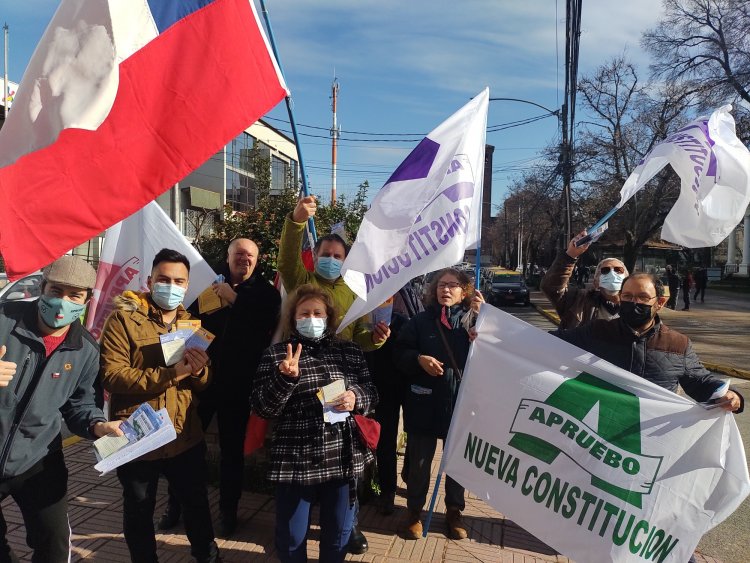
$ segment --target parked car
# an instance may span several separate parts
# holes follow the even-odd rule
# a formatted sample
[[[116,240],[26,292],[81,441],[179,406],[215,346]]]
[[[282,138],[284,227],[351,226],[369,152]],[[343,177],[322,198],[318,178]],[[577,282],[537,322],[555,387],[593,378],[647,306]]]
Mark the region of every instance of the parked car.
[[[24,277],[14,282],[10,282],[0,290],[0,304],[9,301],[15,301],[20,300],[29,301],[40,296],[41,292],[41,286],[42,276],[41,271]]]
[[[529,290],[520,273],[508,271],[494,274],[492,278],[485,287],[485,297],[488,302],[494,305],[512,304],[519,303],[525,306],[530,305],[530,297]]]

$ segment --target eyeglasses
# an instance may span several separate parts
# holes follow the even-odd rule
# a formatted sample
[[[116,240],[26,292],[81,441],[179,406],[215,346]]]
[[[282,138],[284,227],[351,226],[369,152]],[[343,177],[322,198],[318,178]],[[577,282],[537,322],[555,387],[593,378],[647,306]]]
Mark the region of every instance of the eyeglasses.
[[[655,299],[659,296],[651,296],[647,294],[640,294],[636,295],[629,293],[621,293],[620,297],[622,301],[634,302],[644,304],[646,304]]]
[[[437,289],[440,290],[446,289],[453,290],[461,287],[461,284],[456,282],[439,282],[437,285]]]
[[[613,268],[615,272],[619,274],[624,274],[625,272],[625,268],[621,266],[616,266],[612,267],[608,266],[604,266],[600,268],[600,273],[604,275],[608,274]]]

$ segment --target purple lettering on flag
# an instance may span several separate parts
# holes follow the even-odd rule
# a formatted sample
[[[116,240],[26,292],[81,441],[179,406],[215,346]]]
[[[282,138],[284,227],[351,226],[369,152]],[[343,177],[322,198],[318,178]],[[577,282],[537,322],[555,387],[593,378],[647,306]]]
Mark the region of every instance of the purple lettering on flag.
[[[442,193],[454,203],[462,199],[473,197],[474,189],[474,182],[459,182],[444,190]]]
[[[431,168],[440,147],[439,144],[426,137],[412,150],[412,151],[393,173],[386,183],[386,185],[392,182],[426,178]]]
[[[709,148],[713,147],[715,143],[710,135],[708,127],[708,120],[703,120],[693,123],[679,130],[678,133],[688,131],[693,128],[697,128],[703,135]],[[717,161],[713,150],[709,150],[709,162],[706,174],[708,176],[715,177],[717,170]],[[689,134],[694,135],[691,131]]]
[[[462,199],[464,199],[472,197],[474,193],[474,182],[459,182],[452,185],[442,191],[434,198],[427,203],[424,209],[426,209],[431,205],[439,198],[444,195],[446,197],[451,201],[455,203]],[[415,219],[415,224],[421,222],[424,211]]]

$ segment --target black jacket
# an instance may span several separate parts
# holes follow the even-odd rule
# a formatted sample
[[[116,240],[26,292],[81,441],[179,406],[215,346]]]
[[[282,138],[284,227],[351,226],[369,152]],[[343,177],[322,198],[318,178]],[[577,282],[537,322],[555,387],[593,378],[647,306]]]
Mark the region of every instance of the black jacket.
[[[94,422],[107,420],[101,409],[103,402],[102,390],[97,379],[99,368],[99,346],[78,320],[71,324],[63,342],[47,358],[43,340],[37,333],[37,300],[30,302],[9,302],[0,306],[0,344],[8,348],[3,360],[17,363],[17,370],[9,386],[0,388],[0,478],[17,476],[27,470],[49,453],[61,449],[61,414],[70,430],[83,437],[90,439],[89,428]]]
[[[608,321],[599,319],[576,329],[555,331],[555,335],[617,366],[675,393],[679,384],[690,397],[699,402],[706,401],[723,382],[714,376],[701,363],[693,349],[688,337],[664,325],[657,315],[655,325],[645,333],[638,336],[620,319]],[[737,412],[742,412],[745,400],[741,398],[741,407]]]
[[[394,355],[397,366],[409,377],[404,407],[404,424],[407,432],[446,438],[461,379],[455,372],[436,324],[439,320],[440,308],[432,305],[424,311],[416,315],[403,327],[395,344]],[[470,344],[467,331],[462,327],[451,329],[441,326],[459,369],[463,371],[468,355]],[[442,362],[444,373],[439,377],[434,377],[425,372],[418,363],[418,355],[432,356]]]
[[[218,395],[220,399],[240,401],[247,404],[250,395],[253,379],[264,350],[270,345],[272,337],[278,323],[281,303],[280,293],[261,275],[258,267],[249,278],[233,288],[237,293],[237,298],[234,304],[207,315],[198,315],[204,327],[217,337],[208,350],[212,364],[214,376],[212,384],[205,393]],[[197,302],[191,307],[197,315]],[[223,273],[229,279],[228,269]]]

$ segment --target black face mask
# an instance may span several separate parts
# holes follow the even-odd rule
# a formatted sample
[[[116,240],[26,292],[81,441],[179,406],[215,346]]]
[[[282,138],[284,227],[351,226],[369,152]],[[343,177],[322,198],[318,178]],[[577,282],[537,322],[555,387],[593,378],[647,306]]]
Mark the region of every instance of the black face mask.
[[[652,318],[652,307],[651,305],[627,301],[621,301],[619,309],[619,317],[630,327],[634,329],[638,328],[648,323]]]

